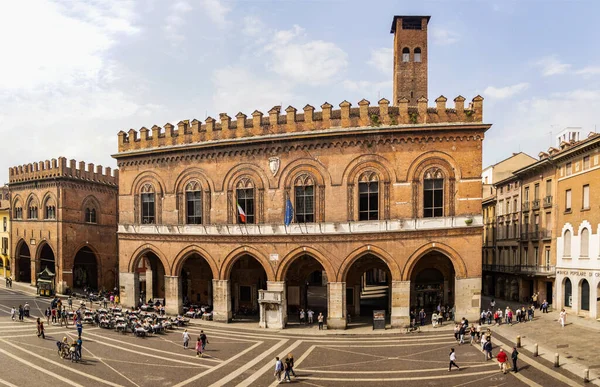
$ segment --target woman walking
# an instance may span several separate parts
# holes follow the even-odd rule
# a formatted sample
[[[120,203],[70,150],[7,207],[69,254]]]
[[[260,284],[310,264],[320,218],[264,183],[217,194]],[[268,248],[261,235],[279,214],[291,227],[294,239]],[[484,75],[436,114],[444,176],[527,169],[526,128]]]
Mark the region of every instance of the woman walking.
[[[202,342],[199,336],[197,340],[196,347],[197,357],[203,357],[203,353]]]
[[[291,373],[296,379],[296,375],[293,368],[294,368],[294,358],[292,353],[289,353],[287,358],[289,365],[289,373]]]
[[[566,317],[567,313],[566,313],[565,309],[562,309],[559,316],[559,321],[563,329],[566,323]]]
[[[183,333],[183,348],[187,350],[189,345],[190,337],[188,332],[186,328]]]

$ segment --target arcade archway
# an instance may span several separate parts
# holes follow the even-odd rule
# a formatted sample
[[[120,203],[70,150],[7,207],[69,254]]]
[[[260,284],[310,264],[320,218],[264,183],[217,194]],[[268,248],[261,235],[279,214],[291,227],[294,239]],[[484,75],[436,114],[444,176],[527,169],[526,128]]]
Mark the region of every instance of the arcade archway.
[[[324,268],[318,260],[307,254],[303,254],[295,259],[289,266],[285,274],[287,308],[288,322],[299,322],[299,312],[303,309],[306,313],[309,309],[314,312],[314,316],[318,316],[320,312],[327,316],[327,283],[328,279]]]
[[[139,284],[139,297],[144,303],[151,299],[161,298],[164,302],[165,294],[165,269],[159,257],[153,252],[149,251],[144,254],[139,261],[136,270],[138,274]],[[135,304],[139,304],[139,300],[135,300]]]
[[[212,283],[213,277],[211,267],[204,257],[197,253],[193,253],[188,255],[182,267],[180,275],[183,301],[184,306],[191,304],[202,306],[207,305],[212,306],[213,302],[212,291]]]
[[[371,322],[373,317],[373,310],[385,310],[386,320],[390,321],[391,306],[390,302],[391,286],[391,273],[389,268],[384,260],[373,254],[365,254],[352,263],[346,276],[346,304],[347,316],[349,324],[359,322]]]
[[[98,290],[99,279],[99,275],[96,255],[94,253],[89,247],[85,246],[80,249],[75,256],[73,270],[73,288],[80,289],[89,288],[94,290]]]
[[[258,291],[267,289],[267,274],[260,262],[250,254],[246,254],[239,257],[233,265],[229,274],[231,297],[231,308],[234,320],[243,320],[247,319],[258,320],[259,316]]]
[[[15,278],[17,282],[31,283],[32,276],[31,275],[31,259],[30,250],[26,243],[22,242],[17,250],[17,260]]]
[[[443,307],[447,310],[452,308],[455,303],[454,296],[455,278],[456,274],[452,262],[447,256],[442,253],[434,251],[426,254],[419,259],[412,271],[411,276],[411,291],[410,300],[411,310],[417,317],[420,310],[423,308],[429,321],[433,312],[437,310],[438,306]]]
[[[54,253],[48,244],[44,243],[40,251],[38,259],[39,260],[38,271],[40,272],[47,268],[53,273],[56,273],[55,262],[55,258]]]

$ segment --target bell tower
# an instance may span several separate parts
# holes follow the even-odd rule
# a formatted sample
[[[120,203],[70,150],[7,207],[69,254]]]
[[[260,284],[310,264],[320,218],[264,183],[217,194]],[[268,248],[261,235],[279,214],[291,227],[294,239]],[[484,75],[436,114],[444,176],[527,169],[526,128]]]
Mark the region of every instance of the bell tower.
[[[417,100],[421,97],[428,97],[428,72],[427,68],[428,53],[427,48],[428,46],[427,29],[430,16],[400,16],[396,15],[393,20],[390,31],[394,36],[394,62],[393,85],[393,99],[392,104],[397,107],[399,99],[403,97],[409,99],[409,106],[416,106]]]

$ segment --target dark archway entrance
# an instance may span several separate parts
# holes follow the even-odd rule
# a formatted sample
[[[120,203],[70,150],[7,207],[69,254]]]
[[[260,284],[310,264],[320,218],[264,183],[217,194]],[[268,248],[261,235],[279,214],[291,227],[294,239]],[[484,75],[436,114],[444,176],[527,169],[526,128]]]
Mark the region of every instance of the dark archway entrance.
[[[436,311],[438,306],[443,307],[447,310],[451,309],[454,305],[455,287],[455,271],[452,262],[447,256],[442,253],[436,252],[431,252],[420,258],[413,270],[411,276],[411,294],[410,298],[411,310],[417,317],[420,310],[424,309],[427,315],[427,320],[430,320],[433,312]]]
[[[18,250],[17,256],[17,260],[16,281],[20,282],[31,283],[31,257],[29,248],[26,243],[22,242]]]
[[[364,324],[372,324],[373,310],[385,310],[386,322],[389,323],[391,310],[390,298],[391,290],[391,273],[386,263],[380,258],[372,254],[366,254],[356,260],[350,267],[346,276],[346,308],[348,323],[348,327]]]
[[[53,252],[49,245],[46,242],[42,247],[39,256],[39,264],[38,271],[42,271],[47,267],[52,273],[56,273],[55,264],[55,257]]]
[[[287,270],[285,278],[286,286],[287,309],[288,323],[299,323],[299,312],[303,309],[306,313],[309,309],[314,312],[314,316],[318,316],[320,312],[327,316],[327,276],[323,267],[318,260],[308,254],[304,254],[293,261]],[[305,321],[308,321],[308,316],[305,314]]]
[[[570,279],[566,277],[564,284],[564,306],[567,307],[571,307],[572,305],[572,284]]]
[[[230,274],[231,308],[234,320],[258,320],[259,316],[258,295],[258,290],[267,290],[267,275],[262,265],[257,259],[247,254],[240,257],[233,266]]]
[[[136,271],[138,272],[139,280],[139,294],[144,303],[151,299],[153,300],[159,298],[164,300],[165,296],[165,280],[164,282],[165,270],[163,264],[157,255],[151,251],[142,256],[138,264]],[[136,306],[139,302],[139,300],[135,300]]]
[[[188,255],[181,270],[181,280],[183,303],[184,307],[190,304],[201,306],[207,305],[212,306],[212,281],[213,277],[211,268],[205,258],[196,253]]]
[[[96,257],[94,253],[89,247],[85,246],[78,251],[74,258],[73,275],[73,286],[77,289],[89,288],[93,290],[98,290],[98,283],[99,285],[98,277],[99,275]]]

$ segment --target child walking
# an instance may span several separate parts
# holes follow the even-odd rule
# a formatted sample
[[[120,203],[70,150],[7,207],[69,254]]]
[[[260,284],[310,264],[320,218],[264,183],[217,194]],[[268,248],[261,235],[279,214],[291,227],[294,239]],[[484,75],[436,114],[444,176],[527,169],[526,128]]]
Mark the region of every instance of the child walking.
[[[197,357],[203,357],[203,351],[202,342],[199,336],[197,340],[196,347]]]

